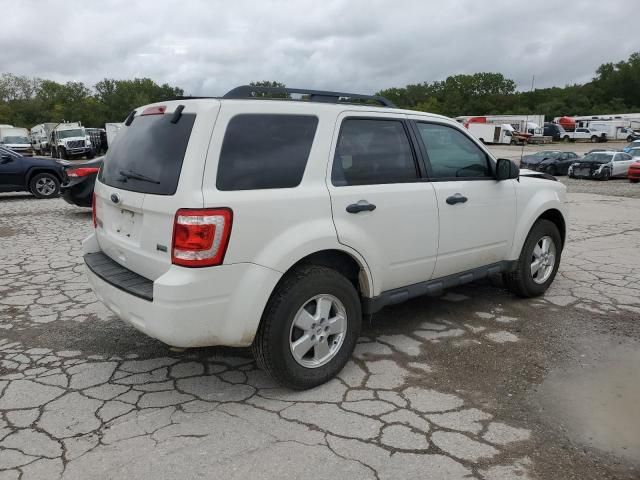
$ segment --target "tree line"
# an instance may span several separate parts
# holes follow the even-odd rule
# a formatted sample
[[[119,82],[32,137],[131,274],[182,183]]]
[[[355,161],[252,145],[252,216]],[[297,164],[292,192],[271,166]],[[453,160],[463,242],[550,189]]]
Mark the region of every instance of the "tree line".
[[[432,112],[454,117],[460,115],[544,113],[548,119],[564,115],[580,115],[608,113],[640,112],[640,52],[635,52],[625,61],[600,65],[589,83],[538,89],[531,91],[518,91],[515,82],[499,73],[483,73],[452,75],[441,81],[426,82],[381,90],[377,93],[393,101],[398,107]],[[90,88],[81,82],[60,83],[53,81],[5,73],[0,76],[0,124],[10,124],[29,127],[43,122],[80,121],[87,126],[102,126],[106,123],[122,121],[133,108],[149,103],[170,99],[185,95],[182,88],[164,84],[160,85],[148,78],[136,78],[132,80],[104,79]],[[250,83],[259,86],[285,86],[277,81],[262,81]]]

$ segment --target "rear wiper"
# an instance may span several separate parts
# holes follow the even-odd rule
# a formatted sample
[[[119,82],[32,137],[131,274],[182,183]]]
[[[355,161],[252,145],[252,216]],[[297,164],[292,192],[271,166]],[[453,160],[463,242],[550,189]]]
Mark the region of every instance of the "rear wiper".
[[[141,181],[150,182],[148,183],[160,184],[160,181],[158,181],[154,179],[130,170],[120,170],[119,173],[121,175],[126,179],[135,179]]]

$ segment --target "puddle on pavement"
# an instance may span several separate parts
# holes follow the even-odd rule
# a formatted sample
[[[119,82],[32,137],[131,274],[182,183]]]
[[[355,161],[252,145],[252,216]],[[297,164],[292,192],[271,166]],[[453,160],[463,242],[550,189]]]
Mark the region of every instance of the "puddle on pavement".
[[[552,371],[538,390],[538,401],[543,408],[543,415],[547,415],[550,421],[561,426],[573,441],[608,452],[640,465],[640,348],[637,344],[621,345],[612,344],[601,351],[600,358],[586,361],[580,366],[569,369]]]

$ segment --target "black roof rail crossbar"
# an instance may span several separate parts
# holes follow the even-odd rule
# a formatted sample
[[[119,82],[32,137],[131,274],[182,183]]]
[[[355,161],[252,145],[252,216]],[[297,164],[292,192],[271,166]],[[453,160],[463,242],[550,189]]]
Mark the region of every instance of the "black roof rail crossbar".
[[[340,92],[315,90],[292,88],[270,87],[244,85],[235,88],[226,93],[222,98],[227,99],[236,99],[257,98],[252,94],[259,93],[284,94],[299,94],[308,95],[310,101],[329,103],[338,103],[340,98],[348,98],[356,100],[366,100],[376,102],[385,107],[396,108],[395,104],[384,97],[380,96],[368,95]]]

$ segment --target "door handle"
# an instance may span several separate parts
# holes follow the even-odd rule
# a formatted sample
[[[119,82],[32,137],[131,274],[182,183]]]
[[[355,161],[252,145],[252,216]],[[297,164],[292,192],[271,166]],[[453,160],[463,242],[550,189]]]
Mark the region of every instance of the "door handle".
[[[463,203],[467,202],[468,198],[464,196],[459,193],[454,194],[456,195],[451,196],[446,199],[446,203],[450,205],[454,205],[458,203]]]
[[[376,209],[376,205],[368,203],[366,200],[362,200],[357,203],[351,204],[346,207],[346,211],[349,213],[358,213],[364,211],[372,211]]]

